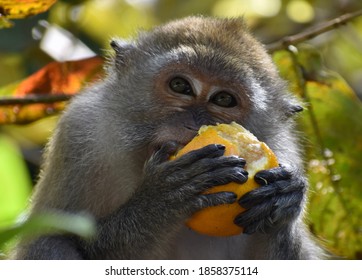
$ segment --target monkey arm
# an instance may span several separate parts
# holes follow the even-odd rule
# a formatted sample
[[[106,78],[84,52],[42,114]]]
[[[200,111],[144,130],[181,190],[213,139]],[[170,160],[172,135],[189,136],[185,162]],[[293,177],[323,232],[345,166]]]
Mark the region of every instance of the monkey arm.
[[[115,212],[109,216],[98,221],[98,233],[95,239],[89,242],[79,240],[85,258],[98,259],[116,258],[121,259],[150,259],[160,258],[168,248],[173,236],[180,228],[189,216],[203,208],[222,204],[235,202],[237,196],[233,193],[225,192],[204,195],[200,194],[207,189],[216,185],[222,185],[233,181],[244,183],[248,178],[243,168],[245,161],[237,157],[223,157],[225,147],[220,145],[211,145],[188,153],[175,160],[169,161],[169,156],[175,152],[175,145],[171,143],[166,143],[151,158],[146,164],[144,174],[143,182],[130,199]]]

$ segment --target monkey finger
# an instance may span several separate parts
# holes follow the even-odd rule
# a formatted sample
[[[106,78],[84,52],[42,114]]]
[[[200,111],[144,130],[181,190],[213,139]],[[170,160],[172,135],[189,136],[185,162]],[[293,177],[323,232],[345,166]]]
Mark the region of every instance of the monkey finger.
[[[217,192],[219,193],[207,194],[203,194],[197,195],[197,196],[193,204],[193,211],[198,211],[204,208],[220,205],[225,204],[231,204],[235,202],[237,198],[236,194],[232,192]]]
[[[305,193],[307,187],[307,183],[304,177],[293,176],[290,180],[284,181],[280,181],[280,183],[278,187],[279,188],[278,192],[283,193],[294,193],[296,192]]]
[[[277,181],[283,180],[287,180],[291,178],[291,172],[290,172],[283,167],[278,167],[267,170],[264,170],[260,171],[255,174],[254,179],[257,183],[261,185],[265,185],[276,182]]]
[[[188,166],[199,160],[203,159],[204,158],[212,158],[219,157],[223,155],[225,151],[225,146],[217,144],[211,144],[199,149],[191,151],[183,155],[175,160],[175,162],[177,162],[178,167]]]
[[[278,225],[283,223],[284,222],[285,223],[295,219],[300,213],[302,211],[302,207],[299,206],[301,205],[292,205],[288,207],[278,208],[274,210],[271,216],[271,217],[274,222],[274,224]]]
[[[238,169],[243,175],[247,176],[248,172],[242,168],[245,166],[245,160],[234,156],[228,157],[222,157],[224,156],[216,158],[206,158],[202,159],[187,167],[180,168],[179,165],[175,165],[167,169],[170,175],[166,176],[171,183],[176,181],[182,183],[182,182],[186,183],[195,177],[199,176],[206,173],[210,174],[218,169],[230,168],[237,167],[242,169]],[[244,182],[244,177],[241,182]]]
[[[280,207],[275,207],[275,203],[268,204],[270,205],[265,204],[261,206],[255,207],[244,212],[235,218],[234,222],[239,226],[243,227],[244,229],[243,233],[248,234],[252,234],[256,232],[263,233],[267,233],[274,229],[278,228],[282,225],[285,224],[294,219],[300,214],[301,210],[300,204],[293,205]]]
[[[218,184],[219,179],[223,180],[224,175],[225,173],[229,173],[230,178],[229,180],[243,183],[247,180],[248,172],[242,168],[245,164],[245,160],[237,157],[231,156],[233,157],[206,158],[202,159],[187,167],[180,167],[179,165],[165,166],[159,166],[161,171],[164,175],[164,181],[174,186],[187,185],[198,185],[201,180],[209,185],[208,187]],[[219,177],[216,182],[212,181],[215,176]],[[240,179],[239,173],[243,176]],[[225,178],[225,181],[229,179]],[[238,169],[233,169],[235,167]],[[220,170],[222,171],[215,171]]]
[[[165,143],[164,143],[151,157],[150,161],[152,161],[157,164],[157,163],[161,163],[167,161],[170,157],[171,155],[175,154],[180,147],[180,144],[175,141],[169,141]]]
[[[277,221],[290,219],[296,217],[300,213],[302,209],[301,205],[304,197],[304,193],[298,193],[294,194],[293,192],[293,194],[289,194],[283,195],[278,197],[274,203],[273,215],[273,220]]]
[[[246,163],[245,159],[235,156],[221,156],[223,157],[214,158],[211,160],[207,159],[203,159],[200,161],[206,160],[210,161],[208,163],[209,167],[211,170],[219,168],[234,166],[245,168]],[[246,173],[248,172],[246,171],[245,171]]]
[[[195,191],[203,191],[208,188],[215,186],[224,185],[229,183],[234,182],[241,184],[245,183],[249,177],[246,172],[243,168],[237,167],[226,167],[215,170],[211,172],[204,173],[196,177],[194,177],[190,184],[195,187]]]
[[[250,234],[256,232],[268,232],[269,228],[276,227],[295,218],[300,213],[301,209],[301,202],[303,198],[303,194],[297,195],[292,195],[288,194],[274,197],[262,203],[256,205],[242,213],[235,218],[234,222],[238,225],[245,228],[244,232]]]
[[[270,201],[263,203],[262,203],[255,206],[249,209],[248,209],[237,216],[234,221],[235,223],[236,224],[244,227],[249,224],[257,220],[263,219],[270,216],[272,212],[275,207],[274,205],[274,201],[268,202]]]
[[[273,183],[259,187],[247,193],[239,199],[239,203],[242,207],[246,208],[250,208],[264,201],[268,200],[272,197],[283,197],[283,195],[290,194],[290,197],[300,197],[302,198],[305,192],[306,188],[306,183],[302,180],[293,180],[289,180],[277,181]],[[289,197],[288,195],[284,197]]]
[[[245,211],[240,214],[234,219],[234,223],[239,226],[244,228],[243,232],[247,234],[251,234],[257,232],[261,233],[265,233],[269,232],[271,228],[276,227],[279,221],[275,220],[273,213],[274,208],[273,203],[264,203],[252,208]]]
[[[278,182],[273,184],[259,187],[245,194],[239,199],[238,203],[244,208],[248,209],[254,206],[264,202],[266,201],[270,201],[270,199],[276,196],[278,192],[277,193],[277,188],[276,184],[280,186],[280,182]]]
[[[202,159],[197,162],[194,163],[191,167],[195,174],[196,175],[203,173],[208,172],[227,167],[239,167],[244,168],[244,167],[246,163],[244,159],[234,156],[230,156],[226,157],[223,156],[216,158],[206,158]],[[248,173],[245,169],[243,174],[248,175]]]
[[[268,218],[262,219],[258,221],[251,222],[251,223],[243,227],[243,233],[246,234],[261,233],[266,234],[264,233],[269,233],[274,226],[274,225],[271,218],[269,216]]]

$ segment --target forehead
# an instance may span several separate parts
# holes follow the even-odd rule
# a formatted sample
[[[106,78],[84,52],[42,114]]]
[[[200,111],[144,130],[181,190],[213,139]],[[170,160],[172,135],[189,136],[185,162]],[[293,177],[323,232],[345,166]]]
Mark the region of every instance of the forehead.
[[[141,33],[137,40],[137,46],[146,56],[135,58],[140,60],[140,65],[144,65],[145,60],[149,61],[148,67],[152,73],[156,73],[163,69],[166,65],[181,65],[197,70],[197,72],[212,77],[217,77],[227,81],[233,81],[243,84],[246,89],[250,89],[260,84],[266,85],[265,81],[270,81],[269,77],[276,77],[276,71],[270,58],[261,44],[250,35],[243,24],[239,19],[231,20],[196,18],[191,18],[173,22],[160,27],[150,32]]]
[[[216,50],[213,48],[202,45],[198,45],[194,46],[190,45],[180,45],[176,47],[168,50],[164,53],[153,57],[152,59],[157,61],[157,66],[165,67],[171,64],[177,67],[178,65],[184,69],[190,68],[190,70],[198,72],[211,77],[218,77],[227,80],[234,80],[240,78],[248,67],[242,64],[240,59],[239,59],[229,52],[220,49]]]

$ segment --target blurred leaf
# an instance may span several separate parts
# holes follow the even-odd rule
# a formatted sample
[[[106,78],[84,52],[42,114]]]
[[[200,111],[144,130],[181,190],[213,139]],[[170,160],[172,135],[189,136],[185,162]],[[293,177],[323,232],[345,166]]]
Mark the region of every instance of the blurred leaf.
[[[275,63],[278,67],[280,74],[289,84],[289,88],[291,92],[301,97],[302,95],[300,91],[300,87],[298,79],[299,79],[298,75],[295,70],[294,72],[293,70],[295,67],[292,60],[290,53],[287,51],[283,50],[281,51],[277,51],[273,53],[273,59]]]
[[[0,14],[0,29],[5,28],[9,28],[13,26],[13,23],[12,22],[8,20]]]
[[[308,47],[299,49],[295,60],[290,53],[283,51],[275,53],[274,58],[283,77],[290,81],[290,89],[305,100],[308,111],[301,116],[300,123],[306,135],[306,156],[308,163],[308,169],[311,186],[309,212],[312,230],[324,240],[329,240],[328,246],[338,255],[350,258],[356,258],[362,251],[361,221],[362,213],[362,195],[360,184],[360,164],[362,156],[362,104],[353,91],[341,77],[325,68],[319,53],[315,49]]]
[[[110,36],[118,36],[123,38],[132,37],[139,28],[148,29],[158,23],[154,17],[154,10],[150,6],[140,3],[144,1],[87,1],[82,6],[82,11],[79,15],[79,21],[83,23],[78,26],[80,30],[92,38],[104,47],[109,47]],[[51,16],[55,21],[61,21],[64,16],[64,9],[62,9],[62,5],[57,5],[56,9],[52,9]]]
[[[103,69],[103,59],[99,57],[90,58],[76,61],[60,62],[52,62],[17,85],[15,89],[10,96],[8,90],[8,86],[0,90],[0,96],[12,97],[16,97],[22,99],[33,99],[35,100],[43,98],[53,98],[61,95],[68,94],[72,95],[78,93],[86,84],[99,78]],[[0,105],[0,124],[21,123],[28,123],[63,110],[67,102],[61,102],[30,104],[22,105],[20,99],[19,104],[11,105]],[[10,89],[15,87],[13,84]]]
[[[4,133],[9,136],[20,146],[25,150],[30,149],[30,150],[39,148],[47,143],[52,134],[60,116],[54,115],[55,116],[45,117],[31,123],[22,125],[10,124],[12,125],[2,125],[1,128]],[[32,163],[36,164],[39,162],[31,158]]]
[[[23,18],[41,13],[47,11],[57,0],[16,0],[18,1],[10,0],[0,0],[0,14],[5,17],[11,19],[18,19]]]
[[[46,234],[67,233],[76,235],[85,238],[91,238],[95,233],[95,222],[90,216],[82,214],[78,214],[52,213],[39,214],[29,217],[26,221],[10,227],[0,229],[0,247],[3,246],[13,238],[19,235],[28,238],[34,238],[39,235]]]
[[[22,96],[35,93],[39,94],[43,93],[46,94],[50,93],[57,94],[61,93],[72,94],[76,93],[88,82],[99,76],[103,66],[103,59],[99,57],[93,57],[81,60],[62,62],[54,62],[50,63],[37,72],[30,76],[25,80],[20,83],[15,92],[15,96]]]
[[[361,220],[362,214],[362,195],[360,183],[360,173],[362,153],[362,109],[361,102],[352,96],[352,92],[342,79],[327,79],[325,84],[313,81],[307,83],[307,90],[316,121],[318,132],[311,122],[310,116],[305,115],[302,122],[305,131],[315,145],[309,147],[309,170],[311,185],[315,191],[311,193],[310,199],[311,203],[311,219],[313,219],[315,231],[324,238],[332,241],[333,247],[338,248],[337,253],[350,258],[356,258],[357,252],[362,252]],[[324,157],[320,154],[324,151]],[[318,139],[317,132],[321,137]]]
[[[16,218],[25,208],[27,204],[29,195],[31,191],[31,180],[20,152],[10,139],[0,135],[0,227],[12,224]]]

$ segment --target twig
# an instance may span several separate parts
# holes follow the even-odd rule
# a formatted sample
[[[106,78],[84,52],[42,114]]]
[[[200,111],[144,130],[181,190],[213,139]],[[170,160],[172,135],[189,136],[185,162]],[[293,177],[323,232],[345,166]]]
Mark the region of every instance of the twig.
[[[286,49],[290,45],[294,45],[299,43],[313,38],[321,34],[331,30],[335,29],[344,24],[345,24],[353,19],[362,15],[362,10],[360,10],[352,13],[348,13],[336,18],[326,22],[310,28],[297,34],[289,36],[284,37],[276,42],[268,44],[266,47],[270,53],[271,53],[277,50]]]
[[[67,94],[30,94],[23,97],[18,97],[0,98],[0,106],[3,105],[24,105],[40,103],[47,103],[45,104],[52,103],[66,101],[67,101],[75,95],[71,94],[73,95]]]

